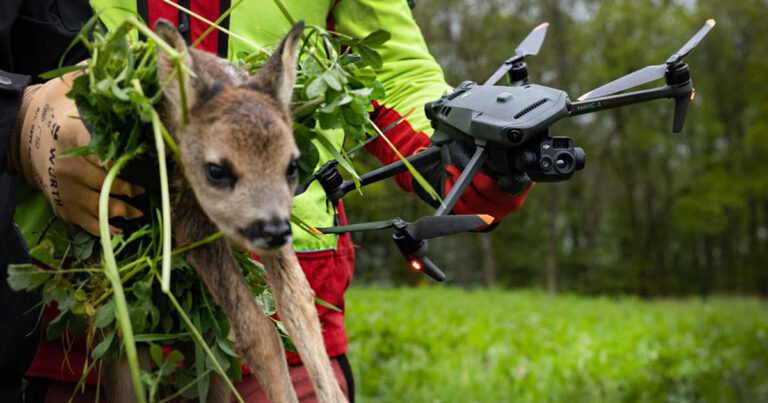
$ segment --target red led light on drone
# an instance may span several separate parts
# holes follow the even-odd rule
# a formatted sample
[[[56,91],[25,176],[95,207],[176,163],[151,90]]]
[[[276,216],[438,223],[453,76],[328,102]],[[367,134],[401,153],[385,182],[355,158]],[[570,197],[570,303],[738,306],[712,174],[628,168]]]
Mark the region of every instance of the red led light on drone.
[[[691,93],[690,100],[693,101],[694,101],[696,93],[696,92],[694,89]]]
[[[411,261],[411,266],[416,270],[421,270],[422,266],[420,262],[413,260],[415,261]]]

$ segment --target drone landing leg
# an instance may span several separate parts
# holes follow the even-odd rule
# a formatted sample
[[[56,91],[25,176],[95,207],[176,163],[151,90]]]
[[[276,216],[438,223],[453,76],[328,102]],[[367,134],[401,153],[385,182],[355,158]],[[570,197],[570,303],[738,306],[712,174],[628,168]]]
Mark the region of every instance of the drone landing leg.
[[[454,206],[488,158],[489,154],[483,144],[477,144],[476,151],[464,169],[449,193],[434,214],[435,216],[446,215],[452,211]]]

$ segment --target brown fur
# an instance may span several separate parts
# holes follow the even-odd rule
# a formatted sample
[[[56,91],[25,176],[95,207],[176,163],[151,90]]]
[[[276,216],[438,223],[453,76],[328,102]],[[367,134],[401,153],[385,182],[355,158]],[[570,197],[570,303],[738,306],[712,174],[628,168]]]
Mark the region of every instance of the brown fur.
[[[183,122],[179,86],[173,61],[158,49],[158,76],[163,86],[164,98],[160,106],[162,120],[179,145],[183,172],[175,181],[182,183],[175,191],[179,204],[175,207],[173,220],[176,243],[182,245],[198,241],[219,230],[225,234],[225,238],[187,252],[187,259],[204,281],[214,298],[229,318],[238,352],[247,362],[273,402],[293,402],[297,400],[290,379],[280,339],[272,323],[261,310],[230,253],[230,248],[257,251],[264,261],[280,315],[310,375],[320,402],[341,402],[346,400],[335,378],[325,349],[312,292],[289,241],[282,247],[270,247],[263,239],[247,238],[241,228],[255,220],[288,220],[296,183],[286,179],[286,168],[299,154],[293,139],[289,105],[294,84],[297,47],[304,24],[296,25],[257,74],[253,76],[212,55],[187,48],[182,38],[170,23],[160,20],[155,28],[159,36],[184,55],[183,62],[187,69],[184,80],[189,110],[189,122]],[[232,187],[212,186],[206,178],[206,163],[221,163],[224,159],[238,179]],[[209,393],[210,401],[227,401],[231,396],[220,380],[214,380]],[[107,393],[114,401],[133,401],[132,397]]]

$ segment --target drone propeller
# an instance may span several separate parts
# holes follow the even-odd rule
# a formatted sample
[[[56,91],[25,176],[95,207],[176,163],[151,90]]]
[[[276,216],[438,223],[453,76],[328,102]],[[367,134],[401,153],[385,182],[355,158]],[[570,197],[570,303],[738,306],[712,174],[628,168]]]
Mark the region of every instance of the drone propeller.
[[[547,29],[549,25],[549,22],[544,22],[533,29],[520,44],[515,50],[515,56],[512,57],[506,60],[502,66],[483,84],[486,85],[494,85],[502,76],[508,72],[513,64],[522,60],[526,56],[530,56],[537,55],[546,36]]]
[[[675,63],[679,61],[698,45],[698,44],[716,24],[715,19],[710,19],[706,21],[704,26],[679,50],[668,59],[666,63]]]
[[[537,55],[546,36],[547,29],[549,25],[549,22],[544,22],[533,29],[515,50],[516,56],[521,57]]]
[[[715,19],[709,19],[701,29],[679,50],[668,59],[665,64],[649,66],[629,74],[602,86],[587,93],[577,99],[582,101],[607,96],[649,83],[665,76],[667,69],[671,66],[677,63],[693,49],[715,25]]]
[[[413,223],[409,223],[399,218],[388,221],[381,221],[346,225],[333,227],[321,228],[316,228],[320,233],[327,234],[334,234],[363,231],[380,230],[390,228],[396,228],[396,231],[407,233],[412,239],[429,239],[468,231],[488,225],[493,222],[493,217],[486,215],[452,215],[448,216],[427,216],[418,220]]]

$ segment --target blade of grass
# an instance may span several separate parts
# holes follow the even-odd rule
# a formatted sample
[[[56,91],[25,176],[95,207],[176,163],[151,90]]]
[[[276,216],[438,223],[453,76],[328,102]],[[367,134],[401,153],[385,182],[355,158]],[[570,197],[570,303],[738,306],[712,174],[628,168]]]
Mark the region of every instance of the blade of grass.
[[[171,262],[171,213],[168,176],[165,158],[165,148],[159,116],[153,109],[152,116],[152,123],[158,159],[158,163],[160,174],[161,189],[162,233],[162,246],[163,252],[161,289],[165,292],[169,292],[170,288]]]
[[[109,171],[102,186],[99,199],[99,219],[100,239],[103,251],[105,276],[109,279],[114,291],[118,323],[121,329],[137,401],[141,403],[146,403],[146,398],[143,385],[141,380],[136,346],[126,300],[118,272],[114,252],[112,248],[108,216],[108,210],[109,198],[112,185],[118,173],[133,156],[129,154],[125,154],[118,158],[114,165]]]
[[[389,140],[386,136],[374,122],[368,119],[368,122],[377,133],[377,135],[383,138],[389,146],[404,163],[408,170],[412,175],[413,177],[431,197],[435,200],[442,202],[441,197],[423,177]]]
[[[219,373],[220,373],[235,396],[240,403],[244,403],[244,401],[237,391],[221,365],[218,361],[200,333],[197,328],[193,325],[191,320],[172,293],[169,291],[164,293],[169,299],[184,323],[193,336],[196,341],[204,351],[208,357],[210,357]],[[153,267],[153,272],[156,277],[160,276]]]
[[[243,42],[248,45],[254,49],[267,54],[271,54],[266,48],[262,47],[239,35],[234,33],[227,29],[222,27],[216,23],[211,21],[172,1],[168,0],[163,0],[163,2],[176,8],[189,15],[214,27],[220,31],[225,33],[232,37],[237,39]]]
[[[297,20],[295,18],[288,9],[283,0],[274,0],[274,2],[281,12],[290,23],[292,26],[296,24]]]
[[[223,13],[221,15],[215,22],[215,23],[210,25],[191,45],[191,47],[195,47],[208,35],[215,29],[217,29],[225,18],[237,7],[245,0],[238,0],[235,4],[231,5],[229,9],[228,9]],[[221,34],[224,34],[223,30]]]
[[[353,166],[348,163],[347,159],[344,158],[333,143],[328,133],[321,129],[318,128],[314,130],[318,133],[317,139],[326,150],[331,153],[341,166],[351,175],[352,175],[355,182],[357,185],[359,182],[359,177],[355,170]]]
[[[206,371],[189,383],[175,392],[175,393],[159,401],[159,403],[165,403],[173,401],[180,396],[189,389],[197,384],[201,380],[211,372],[212,372],[212,369],[207,369]]]

